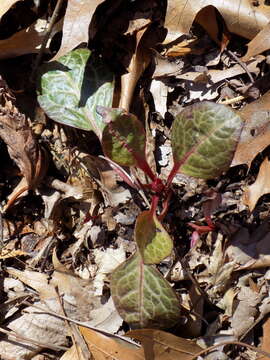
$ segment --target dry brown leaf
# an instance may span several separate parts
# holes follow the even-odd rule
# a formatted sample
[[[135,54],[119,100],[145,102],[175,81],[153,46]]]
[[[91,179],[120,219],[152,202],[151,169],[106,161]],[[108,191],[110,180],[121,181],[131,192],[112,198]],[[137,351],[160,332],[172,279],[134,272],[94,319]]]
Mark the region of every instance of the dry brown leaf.
[[[1,0],[0,9],[0,19],[13,5],[17,2],[22,0]]]
[[[270,128],[269,117],[270,95],[270,90],[262,96],[262,97],[255,101],[250,104],[246,105],[243,110],[240,111],[239,114],[245,122],[236,151],[233,158],[231,166],[234,166],[242,164],[246,164],[250,166],[252,161],[256,156],[260,152],[264,150],[270,143]]]
[[[95,0],[87,1],[69,0],[68,2],[66,11],[64,19],[62,40],[60,48],[56,55],[50,60],[56,60],[67,53],[72,50],[81,43],[88,42],[88,28],[93,16],[96,9],[105,0]]]
[[[248,39],[252,39],[261,30],[266,26],[269,21],[270,8],[261,1],[258,6],[254,6],[252,1],[248,0],[237,0],[233,1],[215,0],[168,0],[167,12],[164,27],[168,29],[168,33],[165,41],[168,42],[175,40],[184,33],[188,33],[195,18],[199,11],[210,5],[214,6],[219,11],[223,18],[229,31],[235,33]]]
[[[83,356],[82,349],[81,351],[80,347],[76,347],[74,344],[70,349],[66,351],[60,359],[61,360],[85,360],[85,358]]]
[[[7,102],[5,107],[0,106],[0,136],[7,146],[10,157],[14,160],[17,165],[26,179],[29,188],[34,188],[41,179],[46,170],[46,164],[44,156],[44,153],[40,147],[24,115],[19,112],[10,102]]]
[[[40,50],[42,42],[46,33],[47,25],[47,20],[39,19],[27,28],[20,31],[8,38],[0,41],[0,59],[5,59],[20,56],[25,54],[34,53],[38,53]],[[60,31],[62,24],[62,20],[54,25],[53,30],[47,43],[45,51],[49,49],[50,41],[56,32]]]
[[[252,57],[262,53],[263,52],[270,49],[270,23],[268,23],[248,44],[248,50],[244,57],[242,57],[241,61],[246,61],[250,59]]]
[[[129,73],[122,75],[121,80],[121,95],[119,103],[119,107],[129,111],[129,109],[137,82],[143,72],[150,63],[151,55],[150,49],[146,48],[144,42],[144,35],[148,28],[146,27],[136,32],[136,45],[134,53],[132,56],[128,69]]]
[[[117,339],[117,341],[109,337],[90,329],[80,326],[79,327],[80,331],[84,338],[95,360],[144,360],[143,349],[129,343],[125,343],[123,340]]]
[[[261,165],[260,168],[256,181],[251,185],[246,188],[243,195],[243,200],[245,204],[249,207],[250,211],[253,211],[259,198],[265,194],[266,194],[270,193],[270,163],[268,159],[266,158]]]
[[[270,318],[269,316],[265,322],[264,321],[263,328],[263,334],[262,347],[261,349],[269,353],[270,353]],[[266,357],[264,356],[259,359],[261,360],[269,360],[269,357]]]
[[[189,360],[193,359],[195,354],[201,351],[202,348],[190,340],[182,338],[160,330],[148,329],[141,329],[139,330],[135,330],[129,331],[126,335],[132,338],[139,340],[142,344],[144,348],[145,355],[145,359],[166,360],[174,359]]]

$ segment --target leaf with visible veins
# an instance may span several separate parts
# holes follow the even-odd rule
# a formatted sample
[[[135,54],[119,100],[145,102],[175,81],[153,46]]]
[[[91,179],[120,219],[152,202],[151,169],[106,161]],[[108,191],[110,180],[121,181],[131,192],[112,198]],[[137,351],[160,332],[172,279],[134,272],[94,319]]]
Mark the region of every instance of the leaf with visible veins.
[[[135,239],[142,257],[145,264],[158,264],[165,258],[171,254],[173,247],[173,243],[171,238],[157,218],[155,214],[150,211],[143,211],[137,218],[135,228]]]
[[[172,145],[175,172],[180,172],[190,176],[204,179],[208,179],[216,177],[229,168],[242,128],[242,122],[240,116],[228,107],[223,105],[205,101],[188,106],[179,114],[175,118],[172,129],[172,137],[171,141]]]
[[[150,328],[170,328],[179,320],[180,312],[180,305],[179,300],[170,285],[156,269],[151,265],[144,264],[140,255],[137,253],[131,257],[115,269],[111,276],[111,293],[116,307],[121,317],[131,326],[137,328],[149,327]]]

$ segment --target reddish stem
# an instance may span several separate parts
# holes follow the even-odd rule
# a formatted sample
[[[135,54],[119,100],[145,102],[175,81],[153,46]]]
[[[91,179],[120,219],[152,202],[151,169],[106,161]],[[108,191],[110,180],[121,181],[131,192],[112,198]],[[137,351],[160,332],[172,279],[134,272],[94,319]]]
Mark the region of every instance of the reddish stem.
[[[156,213],[159,200],[159,196],[158,195],[154,195],[152,196],[151,207],[150,212],[153,217]]]

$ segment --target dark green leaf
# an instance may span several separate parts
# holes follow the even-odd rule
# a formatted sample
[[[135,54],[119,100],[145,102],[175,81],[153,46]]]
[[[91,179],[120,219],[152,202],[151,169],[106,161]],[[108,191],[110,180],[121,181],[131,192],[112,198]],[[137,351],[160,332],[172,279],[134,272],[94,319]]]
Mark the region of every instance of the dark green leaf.
[[[66,125],[86,130],[93,130],[100,138],[102,130],[105,126],[100,115],[96,113],[96,105],[108,106],[112,105],[114,82],[112,73],[105,67],[100,58],[92,55],[88,49],[77,49],[60,58],[55,62],[47,64],[48,70],[41,76],[41,93],[38,97],[39,103],[49,117],[56,121]]]
[[[227,106],[210,102],[200,102],[187,107],[175,118],[172,129],[172,145],[174,161],[179,172],[192,176],[204,179],[208,179],[216,177],[229,168],[242,128],[242,122],[240,117],[232,110]]]
[[[151,211],[144,211],[137,217],[135,229],[135,239],[142,257],[145,264],[157,264],[172,253],[173,243],[169,235],[158,220],[155,214],[152,214]]]
[[[102,138],[102,147],[105,155],[115,162],[122,166],[138,166],[145,161],[145,148],[146,138],[144,129],[140,121],[136,117],[135,115],[128,113],[122,113],[117,116],[115,112],[118,109],[111,109],[112,114],[111,115],[112,120],[107,124],[103,131]],[[108,112],[106,115],[106,120],[108,123]]]
[[[167,328],[171,327],[179,320],[180,312],[180,305],[177,297],[170,285],[153,266],[144,264],[140,255],[137,253],[116,268],[112,274],[111,279],[111,291],[114,302],[117,309],[122,318],[134,328],[142,328],[146,327],[153,328]]]

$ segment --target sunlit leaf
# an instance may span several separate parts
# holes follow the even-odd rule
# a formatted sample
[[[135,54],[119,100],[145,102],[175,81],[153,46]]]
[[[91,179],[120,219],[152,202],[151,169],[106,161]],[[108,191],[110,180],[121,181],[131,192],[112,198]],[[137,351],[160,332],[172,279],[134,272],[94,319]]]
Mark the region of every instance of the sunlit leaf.
[[[227,106],[206,101],[206,102],[197,103],[187,107],[179,114],[175,118],[172,129],[172,146],[175,165],[179,172],[202,179],[208,179],[216,177],[228,169],[231,163],[242,128],[242,122],[240,117],[232,110]]]
[[[164,331],[152,329],[138,329],[129,331],[126,335],[130,337],[140,341],[143,346],[145,355],[145,359],[166,360],[171,360],[175,359],[184,360],[192,360],[195,354],[199,353],[203,349],[192,341],[187,339],[176,336]]]
[[[170,285],[152,265],[145,265],[142,260],[140,254],[135,254],[122,264],[112,273],[111,280],[111,291],[114,302],[119,313],[122,318],[133,327],[138,328],[148,327],[155,328],[167,328],[171,327],[179,320],[180,312],[179,300]]]
[[[118,115],[114,112],[118,109],[111,109],[111,121],[105,120],[108,123],[104,129],[102,135],[102,148],[107,157],[122,166],[138,166],[145,158],[145,153],[146,135],[143,126],[136,116],[132,114],[123,112]],[[107,118],[108,120],[109,115],[108,113]]]
[[[137,217],[135,229],[135,239],[142,257],[145,264],[156,264],[160,263],[163,259],[170,255],[173,247],[173,242],[169,235],[158,220],[155,214],[152,214],[151,211],[144,211]]]
[[[112,103],[114,84],[112,73],[105,67],[100,58],[95,56],[87,49],[77,49],[60,58],[56,61],[48,64],[48,70],[41,76],[41,93],[38,97],[39,104],[50,118],[63,124],[85,130],[93,130],[100,138],[104,125],[102,118],[96,111],[96,105],[108,106],[110,107]]]

